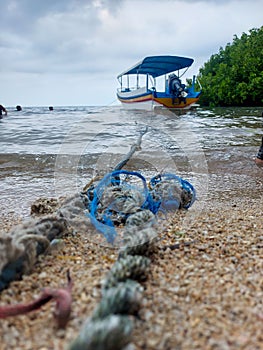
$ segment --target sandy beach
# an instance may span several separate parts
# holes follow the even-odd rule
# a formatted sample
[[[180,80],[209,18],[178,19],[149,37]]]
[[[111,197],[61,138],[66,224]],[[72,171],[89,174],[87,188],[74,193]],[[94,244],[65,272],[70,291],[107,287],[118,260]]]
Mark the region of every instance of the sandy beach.
[[[262,349],[263,339],[263,311],[262,307],[263,291],[263,260],[262,256],[263,240],[263,224],[261,203],[263,185],[262,170],[249,164],[250,172],[244,183],[238,171],[231,176],[224,171],[222,165],[210,164],[208,190],[205,201],[199,200],[187,211],[177,211],[171,218],[166,228],[160,228],[160,240],[155,243],[155,251],[150,255],[151,263],[147,280],[142,283],[144,290],[138,318],[133,319],[135,326],[128,350],[173,350],[178,349],[226,350],[238,349],[251,350]],[[1,306],[13,303],[28,302],[37,297],[43,287],[58,287],[66,284],[66,270],[70,270],[73,281],[73,301],[71,317],[65,330],[57,329],[53,317],[54,303],[49,303],[39,310],[25,315],[2,319],[0,332],[1,342],[0,349],[53,350],[67,349],[68,345],[76,338],[83,323],[90,315],[101,298],[101,281],[117,259],[118,251],[91,243],[85,235],[77,233],[65,235],[57,247],[46,254],[40,256],[31,273],[23,277],[21,281],[13,281],[8,288],[1,292]],[[10,215],[1,218],[3,235],[23,219]],[[228,175],[228,182],[224,180]]]

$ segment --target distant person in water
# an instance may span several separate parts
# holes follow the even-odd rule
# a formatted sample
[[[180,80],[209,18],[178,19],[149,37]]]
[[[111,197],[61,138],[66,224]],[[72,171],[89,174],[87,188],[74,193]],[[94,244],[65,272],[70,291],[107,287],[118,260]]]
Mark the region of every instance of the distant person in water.
[[[7,115],[7,111],[5,107],[2,105],[0,105],[0,116],[2,116],[3,111],[5,115]]]
[[[254,161],[255,161],[256,165],[260,167],[263,167],[263,135],[262,137],[261,144],[257,155]],[[262,113],[262,119],[263,117],[263,111]]]
[[[19,105],[17,105],[16,108],[17,111],[22,111],[22,107]]]
[[[53,109],[53,106],[49,106],[49,110],[52,111],[53,111],[54,107]]]

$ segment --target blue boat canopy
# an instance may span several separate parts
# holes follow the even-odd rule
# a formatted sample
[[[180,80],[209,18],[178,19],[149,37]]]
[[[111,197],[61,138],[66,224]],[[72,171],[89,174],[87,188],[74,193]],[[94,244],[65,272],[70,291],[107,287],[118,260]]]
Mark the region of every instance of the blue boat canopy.
[[[148,74],[155,78],[156,77],[178,70],[191,66],[194,60],[191,58],[182,57],[178,56],[171,56],[168,55],[164,56],[149,56],[145,58],[134,66],[126,71],[120,74],[117,78],[119,78],[124,75],[135,74]]]

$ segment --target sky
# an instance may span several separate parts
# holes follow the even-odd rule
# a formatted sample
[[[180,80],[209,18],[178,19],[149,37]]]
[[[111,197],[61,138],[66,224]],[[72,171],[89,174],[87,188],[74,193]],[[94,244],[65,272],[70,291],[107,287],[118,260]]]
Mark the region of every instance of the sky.
[[[109,0],[0,0],[1,9],[0,32],[0,72],[1,76],[0,93],[0,104],[7,106],[50,106],[91,106],[95,105],[108,106],[116,104],[116,90],[119,86],[117,79],[117,75],[135,64],[146,56],[157,55],[176,55],[194,58],[194,62],[184,78],[193,77],[212,55],[218,53],[219,49],[232,41],[235,34],[239,37],[244,32],[248,33],[251,28],[260,28],[263,24],[263,0]]]

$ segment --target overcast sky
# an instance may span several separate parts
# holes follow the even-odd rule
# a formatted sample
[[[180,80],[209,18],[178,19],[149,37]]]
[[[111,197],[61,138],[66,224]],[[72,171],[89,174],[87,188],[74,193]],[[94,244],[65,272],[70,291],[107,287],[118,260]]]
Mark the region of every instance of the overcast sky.
[[[7,106],[39,106],[52,105],[56,106],[81,105],[108,105],[116,103],[116,90],[118,83],[116,76],[148,55],[180,55],[194,58],[195,62],[188,72],[187,78],[198,72],[199,68],[221,47],[232,41],[235,34],[239,36],[253,28],[260,28],[263,24],[263,0],[125,0],[0,0],[1,9],[0,32],[0,67],[1,71],[0,96],[0,104]]]

